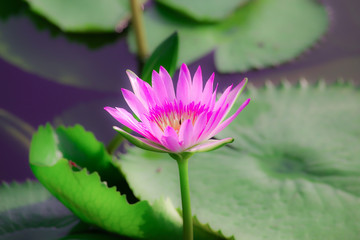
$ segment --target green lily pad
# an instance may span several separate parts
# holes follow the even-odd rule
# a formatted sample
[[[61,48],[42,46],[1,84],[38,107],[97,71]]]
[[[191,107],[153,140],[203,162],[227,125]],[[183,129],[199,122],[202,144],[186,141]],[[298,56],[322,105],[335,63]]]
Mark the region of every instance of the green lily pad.
[[[52,36],[53,32],[46,30],[39,30],[37,26],[29,20],[27,15],[21,14],[18,16],[13,16],[6,22],[0,21],[0,56],[6,61],[25,71],[32,73],[48,80],[56,82],[61,84],[101,91],[118,91],[121,82],[119,79],[126,78],[125,72],[135,60],[128,57],[125,61],[119,52],[127,51],[124,45],[120,42],[110,44],[105,47],[91,51],[81,44],[73,42],[69,39],[68,35],[61,35]],[[94,35],[91,39],[101,38],[105,36]],[[22,43],[25,38],[27,39],[27,44]],[[39,54],[40,47],[42,53],[43,54]],[[113,58],[113,62],[108,60]],[[78,37],[83,35],[77,34]]]
[[[0,186],[0,240],[7,240],[33,239],[42,240],[53,240],[58,239],[65,240],[76,240],[80,239],[95,240],[101,240],[99,239],[110,240],[121,239],[119,236],[103,232],[83,223],[63,205],[59,201],[53,197],[49,191],[45,189],[43,185],[37,182],[28,181],[21,184],[14,182],[10,184],[4,183]]]
[[[67,209],[52,196],[40,183],[28,181],[22,184],[16,183],[7,184],[3,183],[0,187],[0,239],[4,240],[27,239],[59,239],[59,237],[66,236],[74,226],[78,224],[79,220]]]
[[[184,19],[168,9],[157,5],[145,12],[144,20],[148,45],[151,51],[170,34],[176,30],[179,35],[179,55],[178,64],[185,62],[190,63],[215,50],[215,64],[218,71],[224,73],[243,71],[255,68],[259,69],[280,64],[295,58],[315,43],[325,32],[328,26],[327,12],[324,7],[314,0],[254,0],[240,8],[224,21],[216,24],[200,24],[193,21]],[[129,35],[128,41],[133,51],[135,50],[134,37],[133,33]]]
[[[79,34],[75,32],[66,32],[62,31],[59,27],[50,22],[46,19],[31,10],[29,5],[23,0],[5,0],[0,2],[0,21],[7,23],[11,22],[11,18],[22,16],[26,16],[36,27],[40,32],[49,32],[52,37],[64,36],[71,42],[75,42],[80,43],[86,45],[90,49],[96,49],[114,42],[123,35],[114,31],[110,32],[103,33],[99,33],[95,34],[91,32]],[[26,31],[28,35],[30,33]]]
[[[104,1],[90,0],[75,0],[71,1],[53,0],[49,1],[43,0],[26,0],[33,11],[44,17],[64,31],[71,32],[114,32],[117,26],[121,26],[126,25],[130,17],[130,6],[129,1],[119,0],[108,0]]]
[[[114,172],[114,167],[109,166],[112,158],[105,153],[104,146],[95,139],[91,133],[87,132],[80,126],[69,128],[61,127],[55,130],[49,125],[40,128],[33,138],[30,151],[30,165],[35,175],[44,186],[57,198],[83,221],[97,226],[110,232],[135,238],[158,239],[181,239],[182,223],[181,217],[168,199],[160,198],[151,204],[146,201],[141,201],[131,204],[117,189],[124,189],[115,181],[116,187],[109,187],[107,180],[122,177],[120,171]],[[197,239],[220,239],[208,231],[199,227],[197,231]]]
[[[360,91],[350,86],[341,84],[329,86],[322,82],[315,86],[308,86],[307,81],[301,81],[299,86],[295,87],[285,83],[280,87],[275,87],[270,84],[262,89],[249,88],[242,98],[251,97],[252,101],[231,125],[223,131],[219,137],[232,137],[236,140],[230,146],[208,153],[194,155],[189,164],[189,173],[193,212],[202,223],[208,223],[212,229],[221,230],[225,236],[233,236],[237,239],[258,240],[262,239],[285,240],[299,240],[322,239],[333,240],[344,239],[349,240],[358,238],[360,230],[360,107]],[[176,207],[180,207],[180,194],[176,163],[168,155],[149,152],[130,147],[127,154],[122,156],[121,168],[136,196],[151,202],[160,195],[168,196]]]
[[[239,7],[248,2],[250,0],[222,0],[220,4],[218,0],[201,0],[193,1],[189,0],[185,1],[167,0],[156,0],[157,2],[184,14],[185,15],[198,21],[220,21],[226,17]]]
[[[5,183],[5,182],[0,185],[0,198],[1,202],[0,207],[0,212],[8,211],[14,209],[28,205],[37,203],[48,200],[52,196],[41,184],[34,182],[28,181],[23,184],[18,183],[14,182],[10,184]]]

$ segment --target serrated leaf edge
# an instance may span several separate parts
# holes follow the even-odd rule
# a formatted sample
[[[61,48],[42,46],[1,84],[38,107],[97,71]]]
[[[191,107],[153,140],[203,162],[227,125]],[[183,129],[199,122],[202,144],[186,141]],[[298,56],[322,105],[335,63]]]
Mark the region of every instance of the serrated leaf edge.
[[[251,83],[247,84],[247,93],[252,92],[256,92],[260,90],[277,90],[304,89],[302,90],[311,89],[318,89],[323,90],[326,88],[331,88],[344,87],[352,89],[356,91],[360,91],[360,86],[356,86],[355,82],[351,79],[344,80],[343,78],[339,78],[334,82],[329,83],[322,78],[317,79],[316,81],[312,83],[306,78],[298,78],[297,82],[292,82],[286,78],[284,78],[276,85],[271,79],[267,79],[263,85],[258,87]]]

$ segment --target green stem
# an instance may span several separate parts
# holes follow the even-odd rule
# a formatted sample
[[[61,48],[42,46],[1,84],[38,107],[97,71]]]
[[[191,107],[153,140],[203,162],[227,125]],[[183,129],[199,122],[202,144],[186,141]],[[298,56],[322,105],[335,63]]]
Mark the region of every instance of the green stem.
[[[107,151],[111,156],[114,153],[116,149],[120,146],[124,139],[121,135],[121,133],[120,135],[119,133],[115,135],[107,146]]]
[[[137,47],[138,51],[138,55],[142,61],[146,61],[145,60],[148,55],[147,44],[146,44],[144,27],[143,25],[142,10],[138,0],[130,0],[131,4],[132,18],[132,22],[134,26],[136,38]]]
[[[193,226],[191,209],[190,192],[189,186],[188,167],[188,161],[190,156],[188,157],[182,158],[177,160],[179,171],[180,180],[181,196],[182,201],[183,223],[183,239],[186,240],[193,240]]]

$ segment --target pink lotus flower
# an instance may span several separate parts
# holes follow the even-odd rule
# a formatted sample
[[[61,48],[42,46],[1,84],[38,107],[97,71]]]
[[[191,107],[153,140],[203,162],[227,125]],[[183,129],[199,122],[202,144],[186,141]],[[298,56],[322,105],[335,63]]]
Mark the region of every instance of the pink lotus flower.
[[[117,121],[144,137],[134,136],[117,127],[114,127],[122,136],[135,145],[141,148],[153,151],[170,153],[201,152],[213,150],[233,141],[232,137],[219,140],[210,139],[221,131],[232,122],[245,107],[249,103],[250,99],[246,100],[233,115],[226,119],[227,116],[235,101],[245,87],[248,79],[245,79],[234,88],[232,85],[226,89],[216,102],[216,88],[213,92],[214,73],[213,73],[203,88],[201,68],[198,68],[192,79],[187,66],[184,63],[181,67],[176,91],[176,95],[171,77],[165,69],[161,66],[159,73],[153,70],[152,79],[152,86],[142,80],[131,71],[127,71],[134,92],[122,88],[123,96],[131,109],[140,120],[136,120],[131,113],[122,108],[104,107]]]

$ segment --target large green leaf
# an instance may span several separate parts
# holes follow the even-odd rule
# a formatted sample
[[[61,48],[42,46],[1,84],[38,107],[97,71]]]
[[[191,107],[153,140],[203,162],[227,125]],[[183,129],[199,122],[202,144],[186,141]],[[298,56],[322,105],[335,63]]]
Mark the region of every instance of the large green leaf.
[[[225,236],[233,235],[236,239],[257,240],[269,239],[278,240],[302,240],[319,239],[336,240],[340,239],[349,240],[358,239],[360,230],[360,107],[360,92],[351,86],[339,85],[327,86],[322,81],[316,86],[309,86],[305,80],[297,88],[285,83],[279,88],[270,85],[262,89],[250,88],[245,97],[251,96],[252,101],[231,125],[221,133],[220,137],[234,137],[236,142],[227,147],[208,153],[194,155],[189,164],[190,183],[193,212],[202,223],[209,223],[213,229],[221,229]],[[168,155],[149,152],[130,147],[127,154],[122,157],[121,168],[134,192],[137,197],[151,201],[160,195],[169,196],[175,206],[180,207],[180,195],[176,163]],[[240,105],[241,100],[235,104]]]
[[[33,11],[46,18],[51,22],[56,25],[64,31],[73,32],[114,32],[116,27],[126,25],[126,24],[130,17],[130,6],[129,1],[119,0],[107,0],[103,1],[93,0],[36,0],[26,0]]]
[[[122,193],[127,195],[128,201],[132,202],[136,201],[132,194],[132,193],[122,175],[113,164],[112,156],[108,154],[103,143],[98,141],[91,132],[85,131],[83,127],[79,125],[69,128],[61,126],[53,130],[49,125],[41,131],[41,137],[37,137],[37,144],[32,144],[30,155],[31,164],[42,166],[51,166],[56,164],[60,157],[70,160],[77,165],[74,167],[80,169],[85,168],[91,172],[98,172],[102,180],[107,182],[107,185],[111,187],[116,186]],[[44,147],[46,147],[47,151],[43,151]]]
[[[48,190],[83,221],[100,227],[108,231],[135,238],[158,239],[181,239],[182,220],[169,200],[161,197],[150,205],[147,201],[140,201],[130,205],[125,195],[121,195],[114,186],[110,188],[104,180],[115,175],[121,176],[121,172],[105,171],[110,160],[108,155],[104,153],[104,146],[96,141],[90,133],[86,132],[79,126],[72,128],[59,128],[55,130],[49,125],[39,128],[32,141],[30,153],[30,164],[35,175]],[[197,235],[199,239],[216,239],[218,238],[204,229],[198,228]],[[97,172],[87,173],[94,168]],[[74,167],[71,162],[75,162],[78,166]],[[117,185],[118,189],[124,188]]]
[[[244,71],[254,68],[259,69],[280,64],[299,56],[302,52],[314,44],[326,30],[328,25],[328,19],[324,6],[313,0],[254,0],[239,9],[225,20],[217,24],[201,24],[181,18],[175,13],[166,8],[158,6],[145,12],[145,28],[147,32],[148,44],[151,51],[166,37],[176,29],[179,34],[179,57],[178,64],[185,62],[190,63],[215,49],[215,64],[218,71],[226,73],[238,71]],[[134,51],[134,34],[129,34],[128,41]]]
[[[31,239],[47,240],[56,239],[66,235],[79,221],[75,216],[52,196],[40,183],[34,182],[28,182],[21,184],[15,183],[7,184],[5,183],[0,186],[0,240]]]
[[[156,1],[169,7],[184,14],[189,17],[199,21],[218,21],[223,19],[226,17],[239,7],[244,4],[250,0],[222,0],[221,3],[217,0],[199,0],[195,1],[189,0],[178,1],[174,0],[156,0]]]

